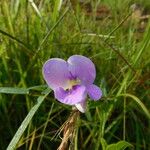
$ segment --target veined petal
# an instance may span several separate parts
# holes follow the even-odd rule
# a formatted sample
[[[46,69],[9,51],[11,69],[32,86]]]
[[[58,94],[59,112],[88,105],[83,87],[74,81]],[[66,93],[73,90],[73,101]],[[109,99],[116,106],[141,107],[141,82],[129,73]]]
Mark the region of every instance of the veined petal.
[[[81,102],[85,100],[87,94],[86,91],[86,87],[84,86],[78,85],[76,86],[75,86],[70,90],[65,91],[63,88],[58,88],[54,90],[55,98],[62,103],[70,105],[74,105]]]
[[[69,68],[69,70],[73,76],[79,78],[84,85],[88,84],[92,84],[94,81],[96,76],[96,72],[95,67],[92,61],[86,57],[79,55],[75,55],[71,56],[68,60]]]
[[[85,113],[86,109],[86,100],[77,104],[75,104],[76,107],[80,112]]]
[[[53,90],[59,87],[65,88],[67,86],[70,75],[69,71],[68,70],[68,63],[65,61],[61,59],[57,58],[52,58],[54,59],[49,59],[43,66],[42,72],[45,80],[49,86],[49,87],[53,89]]]
[[[87,87],[88,96],[89,95],[91,99],[95,100],[99,100],[101,98],[102,94],[102,93],[101,89],[97,86],[93,84],[89,85]]]

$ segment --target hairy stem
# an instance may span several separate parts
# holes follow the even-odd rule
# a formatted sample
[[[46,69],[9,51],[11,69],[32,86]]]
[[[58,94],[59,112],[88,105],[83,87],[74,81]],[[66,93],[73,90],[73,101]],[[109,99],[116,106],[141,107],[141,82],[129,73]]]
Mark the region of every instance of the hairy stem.
[[[58,148],[57,150],[62,150],[71,149],[72,145],[73,145],[75,132],[76,124],[77,120],[79,117],[80,113],[77,109],[73,109],[73,110],[66,122],[65,122],[63,130],[63,137],[61,143]]]

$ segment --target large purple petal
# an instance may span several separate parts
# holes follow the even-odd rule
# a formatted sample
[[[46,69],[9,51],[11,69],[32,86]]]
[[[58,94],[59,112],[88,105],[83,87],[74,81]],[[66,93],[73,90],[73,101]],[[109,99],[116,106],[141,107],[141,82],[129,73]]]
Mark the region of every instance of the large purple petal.
[[[102,92],[99,87],[93,84],[89,85],[87,87],[88,96],[89,95],[91,99],[95,100],[99,100],[101,98],[102,94]]]
[[[54,59],[49,59],[43,66],[43,70],[42,70],[45,81],[46,81],[50,88],[54,89],[53,90],[59,87],[65,88],[66,87],[67,87],[68,82],[70,75],[69,71],[68,70],[68,63],[65,61],[61,59],[57,58],[52,58]]]
[[[58,88],[54,90],[55,98],[62,103],[70,105],[74,105],[81,102],[85,100],[87,94],[86,93],[86,87],[84,86],[76,85],[78,86],[74,86],[71,90],[66,90],[66,91],[62,88]]]
[[[69,65],[69,69],[73,76],[79,78],[81,80],[82,84],[92,84],[94,81],[96,76],[96,72],[95,67],[92,61],[86,57],[79,55],[75,55],[71,56],[68,60]]]

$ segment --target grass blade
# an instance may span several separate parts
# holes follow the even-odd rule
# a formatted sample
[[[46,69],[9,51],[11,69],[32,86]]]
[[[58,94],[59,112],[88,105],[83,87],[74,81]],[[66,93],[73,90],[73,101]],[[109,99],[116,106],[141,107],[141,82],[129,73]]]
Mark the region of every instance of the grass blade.
[[[25,88],[9,87],[0,87],[0,93],[9,94],[29,94],[29,89]]]
[[[39,96],[37,100],[37,104],[36,104],[32,107],[30,111],[27,115],[26,118],[25,118],[20,126],[17,131],[10,143],[7,148],[7,150],[14,150],[18,142],[23,134],[25,130],[29,124],[34,115],[40,106],[43,101],[50,92],[52,90],[48,89],[47,89],[45,93],[45,95]]]
[[[134,95],[126,93],[127,94],[121,94],[118,96],[123,96],[132,98],[142,109],[148,118],[150,119],[150,113],[143,103],[141,102],[139,98]]]

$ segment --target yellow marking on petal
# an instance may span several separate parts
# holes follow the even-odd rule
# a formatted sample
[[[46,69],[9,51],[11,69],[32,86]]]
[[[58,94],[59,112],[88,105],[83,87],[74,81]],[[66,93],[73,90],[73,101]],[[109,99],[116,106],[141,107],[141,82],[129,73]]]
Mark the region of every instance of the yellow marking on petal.
[[[66,88],[65,89],[65,90],[70,89],[68,90],[72,89],[73,86],[80,84],[81,81],[78,79],[74,80],[68,80],[68,84]]]

